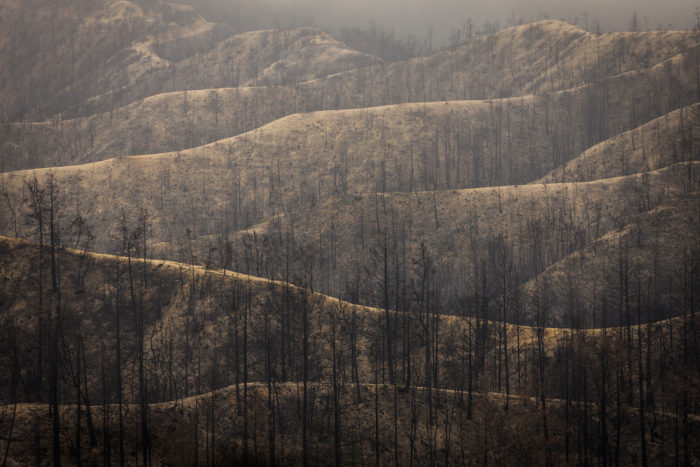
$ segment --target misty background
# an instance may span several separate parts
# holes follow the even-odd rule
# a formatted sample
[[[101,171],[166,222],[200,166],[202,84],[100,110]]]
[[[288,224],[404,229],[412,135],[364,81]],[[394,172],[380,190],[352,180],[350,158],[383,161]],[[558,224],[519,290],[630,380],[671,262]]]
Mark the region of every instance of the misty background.
[[[617,0],[613,2],[606,0],[493,0],[486,2],[470,0],[283,0],[175,0],[181,3],[192,3],[211,20],[228,22],[239,30],[250,30],[282,26],[315,25],[335,31],[342,27],[367,27],[374,24],[391,30],[399,37],[414,36],[422,38],[432,36],[436,46],[445,45],[452,31],[461,27],[469,17],[477,28],[482,28],[485,23],[499,27],[546,18],[561,19],[591,30],[605,32],[631,29],[632,15],[637,13],[638,29],[691,29],[698,23],[699,0]]]

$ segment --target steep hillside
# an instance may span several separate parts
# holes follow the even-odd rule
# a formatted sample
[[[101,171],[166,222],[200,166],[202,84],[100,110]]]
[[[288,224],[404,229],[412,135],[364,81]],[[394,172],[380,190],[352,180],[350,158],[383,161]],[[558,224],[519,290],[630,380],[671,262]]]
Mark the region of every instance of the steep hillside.
[[[60,430],[63,461],[73,464],[79,451],[83,461],[123,458],[137,463],[144,445],[154,458],[166,462],[199,464],[212,456],[222,463],[274,457],[297,463],[303,454],[300,431],[318,446],[311,455],[319,461],[332,454],[365,463],[372,457],[361,446],[374,446],[381,458],[424,459],[443,451],[436,463],[452,464],[444,451],[450,446],[456,459],[477,454],[508,460],[522,452],[516,445],[496,447],[516,432],[538,446],[525,451],[533,460],[546,456],[565,457],[566,427],[574,420],[581,423],[579,430],[597,440],[589,446],[593,457],[602,435],[600,422],[583,425],[614,412],[596,403],[614,395],[600,371],[620,371],[625,365],[606,367],[605,359],[629,345],[652,345],[655,350],[698,330],[694,321],[675,319],[632,329],[627,339],[617,329],[580,331],[541,329],[431,314],[431,304],[412,300],[412,313],[397,313],[351,305],[286,284],[218,270],[164,261],[142,261],[128,243],[136,225],[127,225],[124,233],[131,259],[60,249],[53,252],[61,270],[52,290],[51,247],[0,238],[0,310],[2,314],[0,362],[11,370],[0,377],[2,401],[0,429],[8,433],[5,458],[18,463],[50,457],[52,416],[47,414],[45,386],[53,379],[52,365],[60,365],[55,382],[60,388]],[[669,389],[698,381],[696,366],[683,367],[671,352],[655,352],[649,364],[664,374],[649,373],[649,383],[658,388],[652,413],[659,427],[678,423],[678,394]],[[620,457],[635,460],[636,423],[618,418],[616,422],[626,445]],[[685,411],[683,428],[691,437],[698,430],[697,395],[693,394]],[[523,423],[547,414],[551,436],[545,441],[535,428],[522,432]],[[657,437],[647,445],[651,459],[660,458],[670,439]],[[465,435],[499,419],[503,428],[482,436]],[[548,383],[538,379],[535,361],[541,361]],[[533,398],[542,390],[548,395],[546,409]],[[586,397],[586,409],[571,402],[571,397]],[[697,453],[687,445],[680,451],[695,460]],[[623,409],[631,417],[639,412],[631,404]],[[571,366],[562,367],[565,356],[572,356]],[[648,346],[638,361],[652,355]],[[146,379],[138,379],[141,364]]]
[[[514,99],[402,105],[344,111],[327,111],[289,116],[242,135],[182,152],[134,157],[122,157],[84,165],[3,174],[1,178],[3,234],[34,237],[26,184],[36,176],[43,187],[51,176],[59,188],[60,221],[67,226],[78,215],[92,227],[97,251],[112,252],[119,248],[114,236],[122,216],[135,217],[140,209],[148,211],[150,252],[161,257],[230,267],[239,250],[260,249],[267,259],[264,267],[238,261],[237,270],[280,278],[286,262],[281,252],[314,246],[316,265],[327,273],[316,277],[313,286],[331,295],[347,297],[353,277],[346,273],[362,264],[372,274],[377,274],[377,255],[365,249],[381,241],[382,226],[392,225],[389,233],[396,248],[403,249],[404,263],[419,256],[419,245],[425,243],[438,263],[442,280],[452,302],[462,295],[453,291],[478,277],[478,258],[468,252],[503,249],[502,255],[513,253],[513,283],[520,283],[607,233],[633,214],[649,210],[670,197],[698,188],[696,163],[676,165],[657,172],[570,185],[501,186],[510,183],[527,183],[560,164],[559,139],[574,147],[585,148],[586,124],[568,125],[557,117],[567,110],[552,106],[548,99],[531,97]],[[665,156],[647,157],[659,167],[695,157],[692,143],[677,142],[678,124],[660,124],[680,117],[680,111],[648,125],[655,127],[656,145],[669,140]],[[625,154],[612,139],[586,152],[577,159],[597,160],[592,154]],[[380,305],[381,296],[370,282],[354,300]],[[248,242],[253,230],[266,238],[264,248]],[[695,137],[692,126],[682,125],[680,134]],[[207,91],[192,98],[204,102],[212,95]],[[302,267],[300,259],[293,253],[293,270]],[[637,159],[630,157],[629,167],[642,169]],[[295,232],[292,247],[285,238],[285,232]],[[482,190],[462,190],[486,185],[494,187]],[[633,138],[642,128],[619,139]],[[673,154],[675,148],[691,153]],[[562,323],[558,314],[551,323]]]
[[[108,94],[97,96],[82,108],[76,109],[79,114],[102,112],[114,107],[128,104],[145,97],[166,92],[255,85],[291,85],[362,67],[381,63],[380,58],[352,50],[332,38],[321,30],[306,27],[288,30],[274,30],[256,31],[233,35],[220,42],[212,49],[174,63],[166,69],[156,70],[147,77],[127,88],[120,95]]]
[[[44,396],[34,392],[47,375],[47,352],[51,352],[49,339],[59,318],[67,357],[81,345],[85,347],[86,370],[96,376],[87,381],[89,393],[97,394],[101,383],[97,378],[102,359],[101,351],[106,350],[110,365],[115,363],[116,333],[120,333],[120,350],[124,369],[137,366],[139,319],[143,320],[143,334],[149,344],[144,350],[151,401],[169,401],[227,386],[240,376],[240,362],[234,363],[234,353],[242,352],[244,326],[247,326],[248,381],[264,381],[266,374],[265,358],[273,358],[278,379],[294,381],[301,377],[303,320],[307,319],[310,358],[314,360],[311,379],[325,381],[330,370],[327,339],[334,319],[340,341],[355,346],[358,373],[351,376],[363,383],[373,382],[373,359],[378,358],[375,338],[380,338],[385,311],[344,302],[289,284],[217,269],[163,260],[142,260],[135,246],[122,252],[133,257],[96,254],[85,250],[58,249],[53,252],[61,267],[54,292],[50,246],[2,237],[0,241],[2,252],[0,267],[3,333],[3,359],[12,358],[14,345],[23,357],[20,370],[23,381],[20,400],[39,400]],[[445,341],[466,338],[469,318],[434,315]],[[391,319],[402,325],[403,331],[419,336],[420,317],[396,314],[390,310]],[[138,374],[126,370],[123,379],[124,397],[133,401],[137,398]],[[533,347],[534,329],[523,325],[519,330],[524,349]],[[547,329],[548,352],[556,345],[557,329]],[[3,374],[0,384],[4,391],[11,386],[11,374]],[[420,353],[417,345],[402,350],[419,358]],[[128,237],[138,228],[136,222],[126,225]],[[457,377],[441,370],[439,379]],[[61,315],[55,311],[60,292]],[[508,329],[514,334],[517,326],[509,325]],[[214,382],[211,371],[218,373]]]
[[[252,32],[206,42],[211,48],[181,57],[165,52],[158,56],[160,37],[131,46],[159,63],[140,74],[123,65],[124,71],[139,78],[126,85],[107,84],[112,91],[91,94],[56,110],[65,112],[42,124],[10,123],[3,126],[3,160],[2,171],[80,163],[131,154],[148,154],[187,149],[248,131],[286,115],[317,110],[358,108],[402,103],[520,96],[530,100],[532,92],[543,100],[544,124],[529,122],[533,125],[546,130],[554,168],[593,145],[693,102],[698,95],[695,65],[700,59],[692,34],[684,32],[621,34],[595,36],[560,22],[545,22],[508,29],[455,48],[438,51],[430,56],[386,65],[368,66],[379,62],[378,58],[349,49],[318,30],[308,28]],[[563,128],[579,126],[585,145],[559,134]],[[111,79],[111,72],[106,67],[99,80]],[[87,116],[76,120],[65,118],[76,113]],[[521,123],[527,114],[515,117]],[[503,183],[521,183],[513,178]],[[254,84],[258,87],[231,89]],[[498,126],[511,124],[508,118]],[[182,50],[197,49],[183,45]]]
[[[452,304],[461,303],[465,296],[483,294],[499,300],[503,287],[511,288],[539,277],[551,266],[566,258],[582,261],[577,266],[585,269],[595,278],[618,258],[606,250],[600,252],[601,270],[589,267],[580,256],[592,249],[598,252],[597,243],[626,224],[636,232],[637,247],[649,254],[638,258],[636,269],[654,263],[657,276],[672,274],[685,254],[696,255],[700,250],[693,236],[696,197],[681,198],[688,190],[687,179],[690,174],[693,190],[698,188],[698,162],[690,171],[685,164],[646,174],[581,183],[514,186],[478,189],[336,197],[315,207],[299,208],[245,232],[240,240],[251,247],[254,231],[257,236],[255,247],[263,257],[263,272],[284,270],[286,245],[285,232],[293,231],[295,243],[315,245],[319,272],[316,288],[330,294],[353,298],[352,292],[360,294],[353,299],[382,306],[385,281],[394,295],[419,275],[412,263],[421,259],[425,245],[447,299]],[[666,238],[636,215],[651,215],[658,207],[673,208],[677,215],[668,217],[663,225]],[[571,325],[565,306],[559,301],[544,321],[549,325]],[[509,321],[534,323],[535,317],[520,310],[511,302],[508,311]],[[548,294],[565,296],[571,284],[550,281]],[[218,245],[209,238],[198,241],[200,252]],[[367,279],[354,291],[360,270]],[[592,323],[584,313],[574,313],[579,319]],[[385,264],[390,268],[390,278],[383,278]],[[574,278],[574,287],[588,287]],[[473,290],[483,279],[484,290]],[[617,317],[610,316],[608,324],[618,323]],[[651,243],[657,245],[653,262]],[[603,286],[599,285],[598,301],[603,295]]]
[[[552,182],[587,181],[654,170],[683,161],[700,160],[700,105],[696,104],[670,113],[633,130],[622,133],[591,148],[562,166],[557,168],[542,178],[539,182]]]
[[[121,208],[145,207],[155,216],[164,219],[153,228],[162,241],[166,228],[182,233],[187,226],[195,237],[247,228],[277,213],[318,201],[330,195],[474,187],[528,182],[547,173],[545,168],[559,165],[553,158],[562,156],[551,144],[558,145],[557,138],[547,138],[547,127],[576,147],[585,148],[584,122],[568,125],[553,120],[547,99],[531,98],[525,99],[404,105],[345,111],[329,111],[289,116],[243,135],[186,151],[139,157],[120,157],[92,164],[35,171],[13,172],[3,176],[3,188],[7,193],[3,205],[6,220],[22,204],[24,180],[36,176],[42,180],[54,172],[66,198],[78,200],[76,211],[91,219],[96,231],[106,240]],[[188,212],[197,216],[188,221]]]
[[[696,310],[699,304],[694,294],[687,296],[680,291],[693,289],[700,282],[697,267],[700,256],[698,237],[700,233],[700,192],[694,191],[663,203],[652,209],[632,217],[594,242],[563,258],[548,268],[534,280],[524,285],[523,293],[531,298],[537,294],[548,314],[544,321],[571,327],[577,324],[597,327],[608,325],[654,321],[678,314],[678,310]]]
[[[456,465],[479,459],[488,462],[517,460],[533,464],[548,457],[556,464],[566,464],[567,439],[570,459],[578,456],[571,439],[580,434],[599,435],[598,405],[591,404],[585,409],[590,418],[584,417],[576,406],[561,399],[550,400],[547,409],[548,426],[551,430],[546,440],[531,421],[542,419],[542,411],[533,398],[513,396],[509,397],[508,410],[503,410],[506,397],[498,393],[474,393],[470,412],[466,392],[421,388],[397,391],[385,384],[361,386],[365,398],[358,403],[352,386],[340,385],[336,393],[328,384],[309,383],[308,403],[313,406],[313,424],[307,426],[307,442],[315,448],[308,451],[308,461],[314,465],[332,465],[336,460],[360,465],[381,464]],[[152,405],[149,410],[150,457],[159,463],[173,465],[280,462],[300,465],[304,460],[303,442],[304,424],[297,408],[303,404],[303,393],[297,383],[257,384],[246,384],[247,397],[236,402],[236,386],[172,403]],[[49,459],[50,450],[47,409],[43,404],[23,404],[16,407],[13,431],[16,437],[9,450],[8,465],[31,463],[35,458]],[[119,462],[118,409],[112,406],[92,408],[97,442],[82,458],[83,462],[103,463],[106,458]],[[657,463],[685,459],[683,450],[669,457],[663,447],[675,441],[673,435],[678,419],[673,412],[660,409],[649,412],[659,433],[647,445],[648,462]],[[134,406],[123,414],[125,461],[140,462],[140,411]],[[631,421],[640,415],[637,409],[621,411],[626,423],[620,429],[621,446],[618,455],[624,462],[639,462],[639,443],[636,438],[637,426]],[[62,407],[62,433],[66,439],[75,440],[76,414],[75,406]],[[689,414],[683,426],[690,438],[700,433],[698,414]],[[589,450],[601,448],[598,437],[581,450],[581,457],[596,459],[596,453]],[[70,463],[78,461],[70,445],[64,445],[63,462]],[[81,446],[89,446],[91,441],[83,421]],[[580,421],[583,428],[566,431],[571,420]],[[688,458],[694,463],[699,455],[691,445]],[[341,413],[334,425],[334,400]],[[335,445],[335,426],[343,441]],[[104,443],[104,419],[109,430]],[[434,410],[432,424],[426,415]]]
[[[351,50],[321,31],[310,28],[255,32],[233,35],[229,27],[207,22],[188,7],[159,0],[133,3],[125,0],[101,0],[97,2],[68,1],[58,4],[41,0],[16,4],[5,1],[2,19],[5,31],[1,40],[3,63],[0,113],[4,120],[21,121],[60,115],[70,117],[107,111],[162,92],[243,86],[246,82],[269,85],[291,84],[382,62],[376,57]]]
[[[109,112],[73,119],[55,119],[45,122],[0,124],[1,172],[34,168],[80,164],[126,155],[152,154],[196,147],[249,131],[293,112],[295,97],[288,88],[278,87],[255,88],[243,87],[178,92],[155,95]]]
[[[186,151],[139,157],[122,157],[80,166],[3,174],[3,188],[7,193],[3,203],[4,218],[9,220],[14,210],[21,210],[24,180],[36,176],[43,181],[49,173],[54,173],[66,199],[79,200],[76,209],[90,219],[101,238],[100,249],[108,248],[105,242],[121,208],[146,207],[155,219],[160,218],[153,230],[159,240],[164,240],[169,228],[171,239],[189,229],[194,237],[245,229],[279,212],[319,200],[333,194],[384,191],[411,191],[438,188],[496,185],[510,177],[524,183],[544,174],[541,166],[550,164],[544,128],[545,101],[532,99],[497,102],[462,102],[396,106],[346,111],[332,111],[293,115],[242,135]],[[519,121],[532,112],[538,120],[509,130],[495,131],[490,124],[500,120]],[[517,154],[517,164],[507,164],[502,155],[511,148]],[[515,144],[518,134],[529,144]]]
[[[101,0],[94,2],[75,0],[60,2],[34,0],[26,2],[3,1],[1,50],[2,64],[0,68],[0,116],[9,121],[41,118],[67,111],[97,95],[129,93],[129,88],[157,69],[169,67],[169,61],[159,56],[153,49],[154,44],[185,38],[214,38],[224,36],[228,33],[225,27],[213,25],[200,17],[189,7],[169,4],[161,0],[134,2],[123,0]]]
[[[31,204],[21,198],[27,196],[27,182],[38,176],[39,186],[48,191],[49,176],[57,184],[59,221],[67,227],[76,215],[86,220],[94,234],[94,247],[103,252],[118,251],[120,241],[116,237],[122,217],[136,218],[140,209],[148,211],[150,254],[187,261],[205,262],[228,267],[236,260],[236,269],[279,278],[290,260],[283,252],[292,252],[293,271],[303,270],[303,258],[297,249],[311,247],[312,260],[326,273],[315,278],[314,285],[327,293],[344,296],[355,278],[346,274],[361,265],[375,275],[382,262],[370,248],[390,243],[405,265],[420,254],[420,244],[428,244],[447,290],[475,280],[481,256],[468,253],[487,250],[492,262],[497,251],[510,258],[514,268],[512,282],[525,281],[565,256],[585,247],[636,213],[643,212],[698,186],[700,172],[695,165],[680,164],[657,172],[577,184],[530,185],[469,190],[420,191],[390,194],[363,194],[360,187],[342,196],[342,181],[332,186],[333,166],[324,170],[317,160],[300,157],[285,161],[281,155],[264,165],[255,159],[274,153],[259,146],[273,140],[261,134],[246,137],[251,159],[227,157],[228,147],[220,144],[200,153],[121,158],[100,163],[37,172],[15,173],[3,176],[5,233],[34,237],[35,221],[23,222],[30,218]],[[370,193],[381,179],[361,179],[362,164],[350,172],[353,187],[364,185]],[[369,282],[361,292],[364,303],[381,303],[380,295]],[[254,231],[266,238],[265,244],[249,243]],[[254,252],[264,256],[252,265],[246,258]],[[291,231],[295,235],[292,246],[285,237]],[[271,219],[261,226],[253,227],[258,219]],[[322,198],[339,192],[328,202]]]
[[[700,49],[698,31],[662,31],[595,34],[560,21],[542,21],[466,38],[464,43],[405,60],[362,46],[362,31],[345,31],[358,51],[313,26],[236,33],[231,26],[210,23],[189,6],[158,0],[0,0],[0,329],[0,457],[3,465],[47,464],[162,465],[514,465],[698,464],[700,337],[696,312],[700,303]]]

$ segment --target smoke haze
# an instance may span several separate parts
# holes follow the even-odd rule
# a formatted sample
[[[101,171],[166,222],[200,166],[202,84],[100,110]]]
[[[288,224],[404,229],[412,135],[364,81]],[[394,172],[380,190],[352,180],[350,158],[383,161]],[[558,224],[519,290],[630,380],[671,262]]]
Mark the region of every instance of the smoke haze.
[[[699,0],[673,0],[661,2],[657,0],[618,0],[614,2],[607,0],[492,0],[488,2],[468,0],[354,0],[350,2],[340,0],[189,0],[202,7],[208,16],[225,17],[235,25],[248,29],[293,23],[314,23],[324,27],[337,28],[344,26],[366,26],[372,22],[394,29],[397,34],[424,36],[429,29],[433,31],[437,40],[444,40],[452,30],[460,27],[468,17],[477,25],[498,22],[502,27],[513,21],[530,21],[545,17],[564,20],[591,28],[599,25],[602,32],[630,29],[632,14],[637,13],[639,29],[690,29],[697,23],[696,13],[700,7]]]

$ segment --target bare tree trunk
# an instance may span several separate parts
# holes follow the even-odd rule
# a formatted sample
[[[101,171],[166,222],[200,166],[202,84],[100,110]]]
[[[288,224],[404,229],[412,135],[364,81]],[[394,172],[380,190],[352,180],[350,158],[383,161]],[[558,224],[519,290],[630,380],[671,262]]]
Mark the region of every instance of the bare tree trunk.
[[[82,352],[83,374],[83,389],[82,394],[85,405],[86,413],[86,421],[88,426],[89,440],[90,447],[95,447],[97,444],[97,438],[92,415],[91,403],[88,390],[88,383],[87,378],[88,376],[84,342],[81,338],[80,343],[79,351]]]
[[[374,435],[375,465],[378,467],[380,466],[380,459],[379,426],[379,390],[378,363],[378,359],[375,355],[374,372],[374,384],[375,388],[374,401]],[[376,342],[377,351],[380,347],[379,342]]]
[[[603,467],[609,465],[609,444],[607,424],[607,378],[608,370],[607,347],[607,308],[605,298],[602,305],[603,323],[602,330],[603,334],[601,358],[601,384],[599,410],[599,417],[601,428],[600,456]]]
[[[341,431],[340,406],[340,398],[337,365],[336,342],[336,318],[335,314],[332,314],[331,319],[331,339],[332,373],[333,400],[334,416],[334,443],[335,465],[338,466],[342,465],[342,451],[341,442],[342,438]]]
[[[61,306],[61,293],[59,285],[59,275],[56,252],[58,246],[57,209],[58,188],[52,175],[46,185],[49,192],[49,217],[50,241],[52,289],[55,300],[55,316],[53,320],[53,329],[51,333],[50,380],[50,402],[52,418],[53,448],[53,458],[54,466],[59,467],[61,463],[59,398],[59,380],[58,376],[59,366],[59,350],[58,345],[61,334],[62,311]]]
[[[393,332],[391,316],[389,308],[389,267],[387,230],[385,228],[383,238],[383,278],[384,284],[383,291],[385,319],[385,327],[384,325],[386,339],[385,340],[387,360],[389,372],[389,380],[391,385],[395,384],[394,364],[393,353]]]
[[[107,394],[107,381],[105,359],[105,352],[104,342],[101,343],[101,364],[100,362],[101,372],[102,406],[103,456],[103,465],[111,465],[111,446],[110,423],[110,419],[109,400]]]
[[[309,463],[308,425],[308,388],[309,366],[309,312],[308,308],[309,306],[307,292],[304,292],[302,307],[303,333],[303,401],[302,424],[302,445],[303,463],[304,467],[308,467]]]
[[[9,455],[16,418],[16,414],[18,402],[17,388],[19,376],[19,367],[16,335],[13,326],[11,338],[12,342],[13,362],[12,368],[10,401],[13,406],[12,413],[10,420],[10,426],[8,431],[2,467],[6,467]],[[4,407],[3,409],[3,415],[4,413]]]
[[[119,264],[117,261],[116,266],[116,280],[115,321],[115,338],[116,354],[115,365],[117,384],[118,425],[119,427],[119,464],[123,467],[125,461],[124,456],[124,433],[123,410],[123,392],[122,371],[121,342],[121,315],[120,292],[120,277]]]
[[[82,416],[81,391],[80,389],[81,375],[81,355],[80,346],[78,345],[76,356],[77,361],[76,364],[76,422],[75,426],[76,448],[75,447],[76,455],[76,466],[81,467],[82,463],[81,428]]]
[[[250,310],[251,291],[250,290],[250,277],[247,283],[246,305],[243,310],[243,425],[243,457],[244,463],[249,463],[249,450],[248,446],[249,430],[248,383],[248,317]]]
[[[647,467],[648,463],[647,454],[647,446],[645,428],[645,416],[644,393],[643,381],[642,360],[642,336],[641,307],[641,285],[638,281],[637,319],[638,318],[637,328],[638,370],[639,411],[640,419],[640,431],[642,455],[642,466]]]

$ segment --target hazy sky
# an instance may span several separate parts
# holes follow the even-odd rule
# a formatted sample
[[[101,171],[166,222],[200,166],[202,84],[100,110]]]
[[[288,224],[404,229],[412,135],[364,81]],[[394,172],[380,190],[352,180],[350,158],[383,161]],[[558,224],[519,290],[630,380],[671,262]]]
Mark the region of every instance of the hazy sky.
[[[671,24],[678,29],[692,28],[695,23],[694,13],[700,5],[700,0],[489,0],[485,1],[469,0],[194,0],[204,3],[218,3],[237,10],[240,16],[257,16],[257,21],[264,23],[270,21],[270,15],[279,17],[279,21],[284,22],[296,17],[303,19],[312,16],[319,25],[334,27],[345,25],[367,26],[371,21],[393,28],[400,35],[411,33],[423,36],[432,24],[437,36],[446,37],[452,29],[461,25],[466,18],[471,17],[476,24],[498,20],[503,27],[512,16],[527,20],[536,18],[543,13],[554,19],[577,20],[579,24],[583,24],[584,12],[588,13],[589,23],[597,18],[603,31],[628,28],[632,14],[636,11],[640,20],[640,28],[645,28],[644,17],[648,18],[648,27],[654,29],[660,26],[666,28]]]

